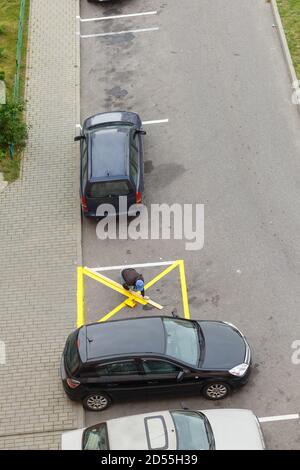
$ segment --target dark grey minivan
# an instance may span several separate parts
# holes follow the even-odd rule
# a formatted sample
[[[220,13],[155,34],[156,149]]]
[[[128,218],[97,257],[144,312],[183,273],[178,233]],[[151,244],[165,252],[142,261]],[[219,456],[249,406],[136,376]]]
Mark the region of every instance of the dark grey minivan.
[[[84,122],[81,134],[74,139],[80,140],[81,148],[81,172],[80,191],[82,211],[86,217],[98,217],[102,215],[98,208],[104,204],[112,205],[116,213],[127,212],[131,205],[141,203],[144,195],[144,170],[143,147],[143,137],[146,133],[142,128],[142,123],[138,114],[130,112],[110,112],[98,114],[88,118]],[[120,201],[122,195],[128,205],[121,211]]]

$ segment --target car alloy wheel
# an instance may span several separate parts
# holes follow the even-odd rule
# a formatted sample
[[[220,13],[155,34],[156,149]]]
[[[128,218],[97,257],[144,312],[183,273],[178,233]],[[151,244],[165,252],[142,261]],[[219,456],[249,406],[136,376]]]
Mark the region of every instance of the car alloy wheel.
[[[92,411],[101,411],[107,408],[111,403],[109,397],[103,394],[94,394],[86,397],[83,403],[84,407],[89,410]]]
[[[204,388],[204,396],[209,399],[214,400],[222,399],[223,398],[228,394],[229,390],[228,386],[226,384],[218,383],[212,383]]]

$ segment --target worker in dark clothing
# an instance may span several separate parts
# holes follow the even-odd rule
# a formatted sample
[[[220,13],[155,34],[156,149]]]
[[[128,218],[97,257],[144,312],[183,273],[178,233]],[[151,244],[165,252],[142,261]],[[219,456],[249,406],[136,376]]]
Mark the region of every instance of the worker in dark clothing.
[[[124,289],[129,290],[133,290],[141,293],[144,298],[145,297],[144,284],[144,279],[142,275],[138,273],[135,269],[131,268],[127,268],[121,271],[121,275],[123,282],[122,286],[123,284]]]

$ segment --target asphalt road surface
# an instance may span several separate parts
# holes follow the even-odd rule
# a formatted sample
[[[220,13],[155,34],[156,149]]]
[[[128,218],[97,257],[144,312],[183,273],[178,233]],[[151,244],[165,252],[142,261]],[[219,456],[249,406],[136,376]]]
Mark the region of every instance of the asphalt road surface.
[[[185,251],[185,241],[117,240],[100,241],[96,238],[96,223],[83,220],[83,250],[84,264],[91,267],[153,262],[180,259],[185,259],[190,309],[192,318],[225,320],[235,324],[246,334],[253,351],[253,373],[248,385],[222,402],[212,403],[199,397],[182,398],[192,407],[203,409],[214,407],[239,407],[252,409],[259,417],[293,414],[299,412],[300,367],[292,364],[292,342],[300,338],[299,318],[300,304],[300,221],[299,212],[300,188],[300,123],[296,107],[292,104],[290,84],[269,4],[262,0],[188,0],[134,0],[114,1],[98,5],[82,0],[81,17],[88,18],[156,11],[157,14],[81,23],[81,35],[90,35],[124,31],[136,31],[125,34],[81,38],[81,103],[82,119],[94,113],[120,109],[138,112],[144,121],[169,119],[168,122],[146,125],[145,153],[146,167],[145,181],[147,206],[153,203],[205,203],[205,245],[201,251]],[[86,413],[87,425],[109,418],[143,412],[180,407],[180,399],[168,399],[152,401],[140,401],[116,405],[102,413]],[[274,449],[300,449],[299,420],[283,421],[262,424],[268,447]],[[119,303],[120,295],[88,280],[86,287],[87,321],[95,321]],[[150,291],[152,297],[163,304],[167,313],[175,306],[180,314],[182,310],[178,277],[175,272]],[[146,279],[154,276],[158,270],[146,268],[142,271]],[[115,318],[144,312],[137,310],[118,314]]]

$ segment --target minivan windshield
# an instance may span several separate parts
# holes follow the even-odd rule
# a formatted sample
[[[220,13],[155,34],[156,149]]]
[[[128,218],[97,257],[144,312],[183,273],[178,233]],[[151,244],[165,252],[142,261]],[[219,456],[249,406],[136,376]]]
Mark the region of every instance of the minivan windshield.
[[[107,427],[105,423],[101,423],[101,424],[90,427],[85,430],[83,435],[82,446],[83,450],[109,450],[109,444],[107,431]]]
[[[163,323],[165,328],[166,340],[166,347],[165,354],[179,360],[194,366],[198,365],[200,358],[200,348],[198,332],[196,327],[193,322],[177,319],[164,318]]]
[[[120,180],[118,181],[113,181],[99,182],[91,184],[89,191],[87,196],[91,198],[104,198],[116,196],[127,196],[130,192],[128,182],[125,180]]]

